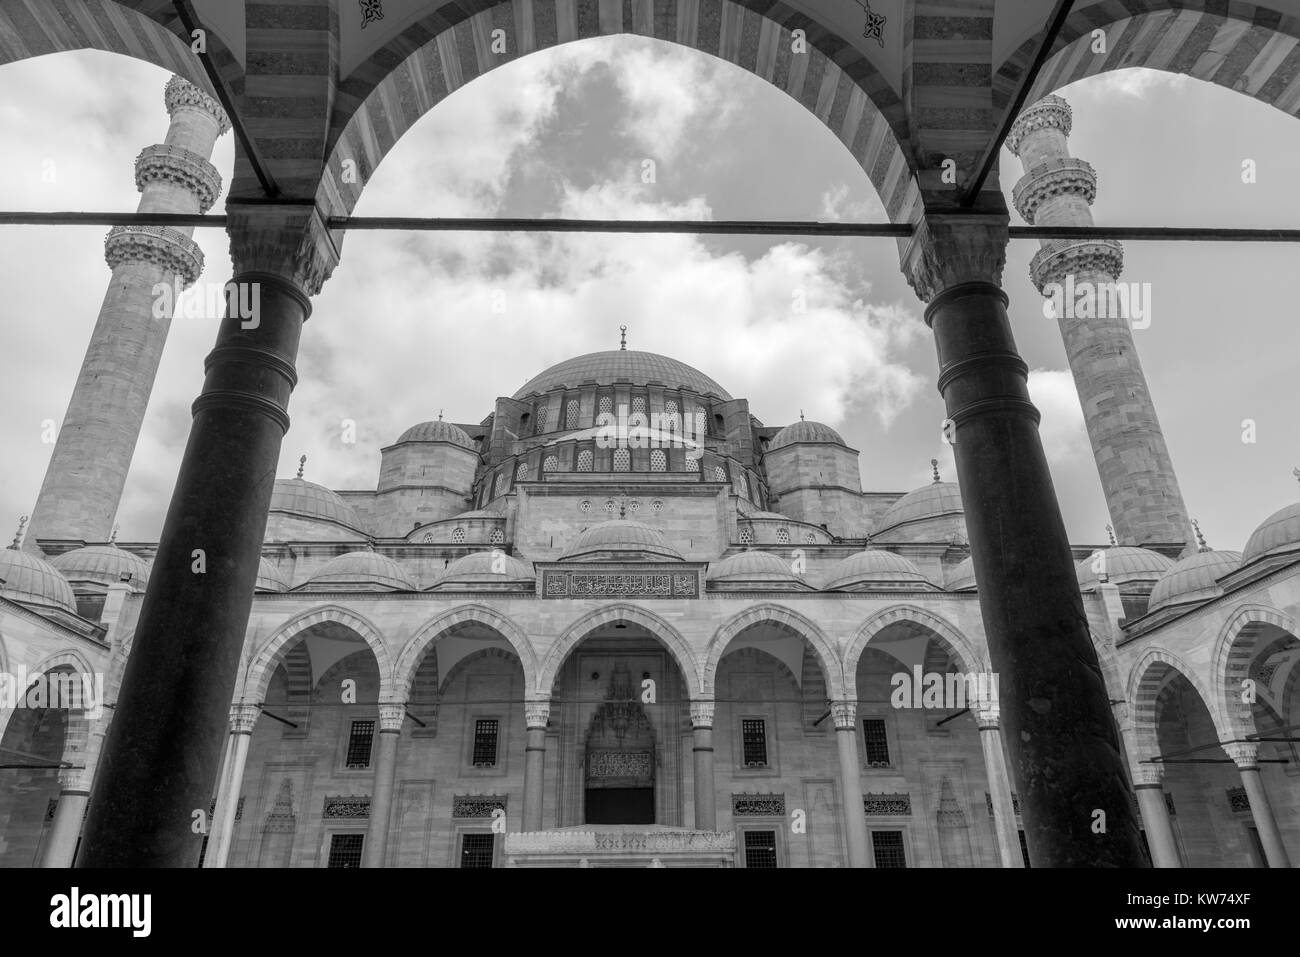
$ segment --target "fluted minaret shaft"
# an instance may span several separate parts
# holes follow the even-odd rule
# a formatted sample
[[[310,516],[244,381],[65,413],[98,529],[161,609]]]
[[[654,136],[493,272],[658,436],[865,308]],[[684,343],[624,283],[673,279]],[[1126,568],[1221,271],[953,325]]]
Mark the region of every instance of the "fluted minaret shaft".
[[[173,315],[175,292],[194,283],[203,269],[203,256],[192,238],[193,227],[121,226],[112,229],[105,240],[105,256],[112,274],[35,507],[26,543],[36,549],[38,540],[107,541],[116,514]],[[171,119],[164,143],[146,148],[137,158],[135,172],[140,212],[206,213],[220,193],[220,176],[209,160],[216,140],[230,125],[220,104],[184,78],[173,77],[165,88],[165,103]]]
[[[1057,309],[1057,316],[1115,532],[1120,545],[1188,544],[1194,541],[1186,509],[1132,335],[1133,315],[1113,308],[1079,309]],[[1067,140],[1071,127],[1071,110],[1066,100],[1051,94],[1027,108],[1013,126],[1006,144],[1019,158],[1026,173],[1013,190],[1016,208],[1030,225],[1093,226],[1090,207],[1096,192],[1096,175],[1089,163],[1069,156]],[[1043,240],[1030,265],[1031,276],[1039,292],[1064,290],[1060,303],[1075,290],[1098,290],[1118,281],[1124,263],[1119,242]]]

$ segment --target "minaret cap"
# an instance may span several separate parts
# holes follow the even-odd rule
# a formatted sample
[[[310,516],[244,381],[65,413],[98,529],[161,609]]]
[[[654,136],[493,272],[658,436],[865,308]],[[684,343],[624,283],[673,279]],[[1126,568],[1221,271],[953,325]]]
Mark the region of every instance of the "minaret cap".
[[[169,115],[174,115],[178,108],[189,107],[207,112],[218,121],[218,135],[222,135],[232,127],[224,109],[219,102],[197,86],[181,76],[174,75],[168,82],[165,88],[164,100]]]
[[[1037,130],[1048,128],[1059,128],[1067,138],[1072,130],[1072,111],[1067,101],[1061,97],[1054,94],[1049,94],[1023,110],[1014,123],[1005,141],[1007,147],[1014,154],[1019,155],[1019,146],[1026,135]]]

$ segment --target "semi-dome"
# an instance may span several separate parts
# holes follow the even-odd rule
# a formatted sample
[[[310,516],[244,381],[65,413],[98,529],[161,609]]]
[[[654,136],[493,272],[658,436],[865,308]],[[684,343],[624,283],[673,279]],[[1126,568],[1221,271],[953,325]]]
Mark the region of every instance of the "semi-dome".
[[[962,500],[958,484],[949,482],[937,481],[904,495],[892,504],[881,517],[876,535],[882,535],[898,528],[946,516],[964,516]]]
[[[678,360],[655,353],[627,350],[612,350],[583,355],[567,359],[548,368],[530,380],[513,395],[515,399],[564,387],[573,388],[586,383],[606,385],[622,382],[640,386],[658,384],[670,389],[681,388],[704,395],[713,395],[723,400],[730,400],[731,396],[716,382],[698,370]]]
[[[409,428],[398,437],[397,443],[410,442],[447,442],[477,452],[477,447],[469,435],[454,424],[440,420],[433,420],[420,423]]]
[[[14,547],[0,549],[0,596],[18,602],[50,606],[76,614],[76,600],[70,584],[54,566],[43,559]]]
[[[465,585],[506,585],[520,583],[531,583],[536,579],[532,564],[497,550],[475,552],[452,561],[438,576],[430,587],[434,589]]]
[[[846,443],[836,430],[822,423],[809,420],[800,420],[781,429],[769,442],[768,447],[769,452],[798,443],[815,443],[832,444],[846,447]]]
[[[867,549],[842,560],[834,566],[824,590],[857,590],[867,588],[895,587],[914,588],[931,588],[938,587],[910,561],[894,553],[879,549]]]
[[[150,572],[150,562],[112,543],[105,545],[93,545],[75,549],[57,556],[49,562],[69,582],[83,582],[106,586],[115,584],[123,580],[123,574],[129,574],[129,588],[136,593],[144,592]]]
[[[263,557],[259,559],[259,565],[255,588],[256,593],[281,593],[288,590],[288,584],[281,576],[273,564]]]
[[[948,569],[946,580],[946,590],[956,592],[968,592],[977,590],[975,575],[973,568],[973,560],[970,556]]]
[[[577,560],[598,560],[609,558],[620,560],[683,560],[681,554],[667,543],[661,532],[643,523],[622,519],[616,519],[594,525],[582,531],[564,551],[560,557],[560,561]]]
[[[711,564],[706,579],[710,582],[762,584],[767,583],[780,584],[787,583],[803,586],[807,585],[793,572],[789,561],[768,552],[753,550],[748,550]]]
[[[1097,587],[1100,579],[1098,568],[1103,571],[1109,583],[1119,585],[1134,583],[1155,583],[1175,565],[1174,561],[1160,553],[1145,548],[1128,546],[1113,546],[1101,551],[1103,562],[1098,562],[1095,553],[1077,564],[1077,579],[1081,590],[1086,591]]]
[[[343,554],[326,563],[319,572],[309,578],[303,587],[308,590],[356,590],[377,588],[412,591],[417,589],[415,584],[399,563],[388,557],[369,550],[361,550]]]
[[[1249,564],[1266,556],[1290,551],[1300,546],[1300,503],[1295,503],[1275,512],[1256,528],[1248,540],[1242,555],[1242,565]]]
[[[356,511],[336,493],[324,487],[300,478],[276,480],[269,510],[272,514],[278,512],[304,519],[329,522],[362,532],[363,527]]]
[[[1240,566],[1242,557],[1239,552],[1207,550],[1190,555],[1173,564],[1156,583],[1152,591],[1148,608],[1150,612],[1173,606],[1201,602],[1222,594],[1223,590],[1217,581]]]

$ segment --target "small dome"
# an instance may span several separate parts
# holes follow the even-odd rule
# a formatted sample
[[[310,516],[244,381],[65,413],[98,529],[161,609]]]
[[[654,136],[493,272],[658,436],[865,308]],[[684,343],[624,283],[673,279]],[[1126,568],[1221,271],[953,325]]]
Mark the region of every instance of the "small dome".
[[[255,588],[255,593],[281,593],[288,590],[288,584],[280,575],[273,564],[265,558],[260,558]]]
[[[1242,556],[1237,552],[1208,550],[1190,555],[1173,564],[1157,582],[1152,590],[1148,609],[1152,612],[1162,608],[1191,603],[1197,603],[1221,595],[1223,590],[1216,581],[1240,567]]]
[[[1269,516],[1251,535],[1243,552],[1243,564],[1249,564],[1268,555],[1289,551],[1300,545],[1300,502],[1283,508]]]
[[[118,583],[125,572],[130,574],[129,586],[134,593],[142,593],[147,585],[150,569],[150,562],[114,544],[88,546],[63,553],[49,562],[69,582],[86,582],[107,586]]]
[[[436,420],[423,422],[409,428],[399,436],[396,443],[411,442],[447,442],[477,452],[477,446],[466,432],[450,422]]]
[[[536,578],[531,564],[497,550],[475,552],[452,561],[434,581],[432,589],[455,585],[494,584],[498,585],[525,582],[532,583]]]
[[[809,420],[801,420],[785,427],[770,440],[767,450],[769,452],[797,443],[815,443],[832,444],[846,447],[844,440],[835,430],[825,424]]]
[[[399,563],[388,557],[369,550],[361,550],[346,553],[331,560],[306,582],[303,587],[308,590],[355,590],[376,587],[402,591],[414,591],[417,587]]]
[[[357,513],[336,493],[324,487],[300,478],[276,480],[269,511],[285,513],[303,519],[329,522],[362,532],[363,527]]]
[[[961,494],[957,483],[935,482],[906,494],[893,503],[882,516],[876,535],[882,535],[898,527],[950,515],[964,516]]]
[[[970,556],[948,569],[946,577],[946,590],[956,592],[972,592],[977,590],[975,575],[973,568],[973,561]]]
[[[76,614],[76,600],[70,584],[52,564],[32,554],[11,547],[0,550],[0,596],[21,603],[51,606]]]
[[[869,549],[844,558],[832,570],[824,590],[854,590],[858,586],[874,587],[893,586],[909,588],[936,587],[912,562],[894,553],[879,549]]]
[[[643,523],[628,520],[616,519],[594,525],[581,532],[560,556],[560,560],[598,560],[609,557],[621,560],[683,560],[681,554],[668,544],[659,531]]]
[[[748,550],[710,564],[706,580],[710,582],[748,582],[752,583],[775,582],[787,582],[801,585],[805,584],[793,571],[789,562],[771,553],[757,550]]]
[[[1175,565],[1172,559],[1147,548],[1124,546],[1113,546],[1100,552],[1104,557],[1103,569],[1109,583],[1119,585],[1137,582],[1155,583]],[[1081,590],[1085,591],[1095,588],[1099,583],[1099,575],[1094,569],[1098,564],[1094,554],[1077,565],[1077,578]]]

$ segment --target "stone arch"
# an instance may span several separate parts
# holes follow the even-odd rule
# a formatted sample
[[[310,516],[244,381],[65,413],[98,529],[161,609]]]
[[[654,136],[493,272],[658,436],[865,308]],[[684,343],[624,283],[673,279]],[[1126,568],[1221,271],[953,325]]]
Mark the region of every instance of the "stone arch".
[[[700,674],[698,662],[690,645],[677,629],[661,617],[641,607],[623,603],[618,603],[590,612],[572,623],[552,645],[541,662],[534,687],[539,696],[549,696],[561,667],[573,649],[595,629],[621,620],[635,624],[645,629],[671,653],[689,689],[699,688]]]
[[[925,628],[949,648],[966,672],[976,672],[988,670],[986,659],[962,632],[944,618],[916,605],[896,605],[882,610],[871,617],[859,628],[843,659],[846,693],[852,699],[856,699],[856,676],[861,657],[871,640],[887,627],[901,621],[911,622]]]
[[[451,629],[463,623],[475,622],[495,630],[513,647],[522,665],[525,677],[525,687],[534,687],[538,668],[536,654],[526,634],[512,619],[487,606],[479,604],[469,604],[452,608],[424,624],[402,650],[394,667],[394,687],[401,701],[407,699],[417,670],[429,646]]]
[[[1158,730],[1159,725],[1158,706],[1159,694],[1167,683],[1171,672],[1185,678],[1191,685],[1208,711],[1220,740],[1230,740],[1232,736],[1223,725],[1204,684],[1182,660],[1170,651],[1157,647],[1151,647],[1137,660],[1130,671],[1126,697],[1129,704],[1136,753],[1131,757],[1135,765],[1159,753]]]
[[[799,101],[841,140],[871,179],[892,221],[903,221],[915,192],[908,156],[908,122],[903,102],[865,56],[811,19],[784,6],[757,0],[662,0],[653,3],[608,3],[586,0],[554,5],[522,0],[502,0],[482,8],[445,6],[415,21],[362,64],[340,85],[340,104],[328,138],[326,168],[317,196],[318,205],[334,214],[349,215],[378,164],[401,136],[444,97],[491,69],[534,52],[565,43],[600,36],[628,34],[661,39],[724,59],[748,70]],[[507,53],[493,53],[487,39],[495,28],[507,32]],[[808,54],[792,55],[792,28],[805,30]],[[355,182],[343,182],[343,163],[355,163]]]
[[[1275,9],[1242,0],[1144,0],[1146,10],[1133,14],[1133,3],[1102,3],[1073,11],[1025,102],[1029,103],[1085,77],[1130,67],[1143,67],[1178,73],[1241,92],[1293,115],[1300,115],[1300,88],[1293,88],[1295,51],[1300,32],[1300,19],[1282,16]],[[1036,39],[1030,35],[995,72],[994,101],[1004,106],[1032,57]],[[1099,28],[1107,31],[1107,49],[1105,54],[1091,54],[1092,30]]]
[[[714,682],[720,660],[730,642],[746,629],[760,623],[773,623],[799,635],[812,647],[825,676],[830,697],[837,700],[845,695],[845,683],[840,657],[833,644],[816,624],[796,611],[776,603],[764,603],[742,611],[720,626],[709,642],[701,675],[701,694],[705,697],[714,696]]]
[[[439,681],[438,694],[440,698],[445,694],[448,687],[475,664],[493,658],[498,658],[520,660],[517,655],[512,655],[504,649],[493,647],[473,652],[458,660]]]
[[[1273,608],[1261,605],[1248,605],[1238,609],[1221,630],[1213,651],[1211,676],[1215,692],[1209,703],[1217,724],[1221,723],[1232,730],[1234,737],[1243,737],[1255,730],[1250,706],[1241,701],[1242,682],[1250,676],[1251,665],[1258,653],[1261,626],[1272,626],[1300,638],[1300,626],[1293,617]]]
[[[66,667],[76,672],[84,674],[93,674],[95,670],[84,655],[75,649],[64,649],[47,656],[38,664],[28,670],[29,677],[35,677],[60,667]]]
[[[242,687],[238,689],[239,699],[245,701],[260,701],[265,697],[270,678],[284,651],[301,632],[323,622],[335,622],[351,629],[369,646],[375,657],[380,677],[380,702],[394,701],[393,668],[388,648],[380,630],[364,617],[338,605],[326,605],[310,609],[291,619],[274,632],[257,653],[247,671]]]

